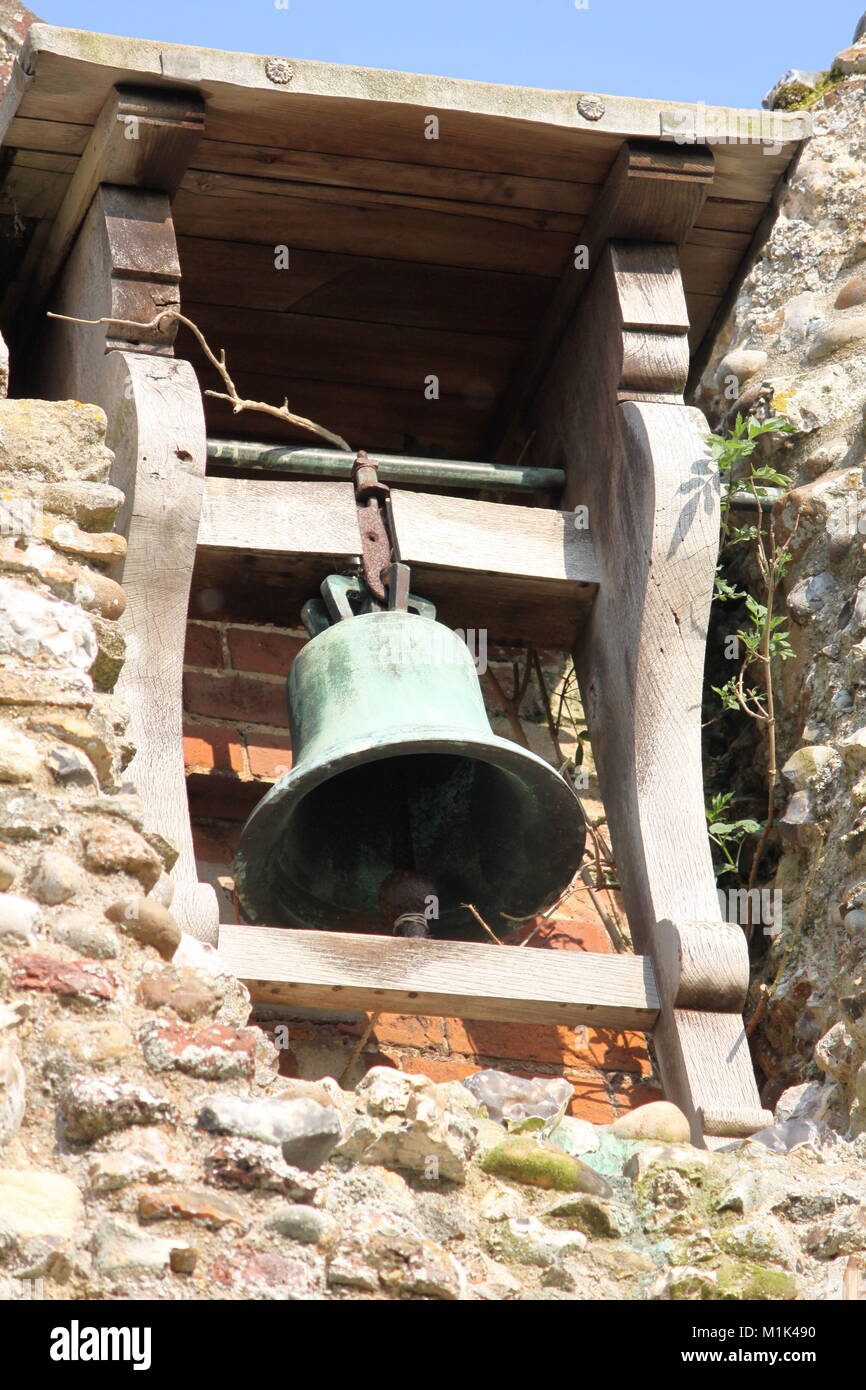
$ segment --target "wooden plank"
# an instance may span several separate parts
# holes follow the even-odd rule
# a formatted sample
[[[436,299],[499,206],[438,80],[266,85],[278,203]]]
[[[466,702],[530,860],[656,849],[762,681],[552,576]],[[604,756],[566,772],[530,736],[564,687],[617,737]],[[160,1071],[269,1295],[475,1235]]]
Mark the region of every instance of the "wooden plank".
[[[272,247],[281,243],[293,247],[479,269],[551,276],[557,274],[567,251],[579,231],[580,219],[574,219],[573,230],[501,220],[500,209],[490,209],[471,215],[426,210],[416,205],[397,206],[382,201],[382,195],[350,195],[338,189],[332,201],[328,190],[310,186],[300,193],[300,186],[292,186],[292,195],[258,192],[251,188],[229,196],[183,186],[174,200],[173,211],[179,235],[247,241]],[[545,224],[554,214],[533,214]]]
[[[205,238],[178,237],[186,302],[317,316],[482,334],[529,335],[556,281],[531,275],[511,274],[439,266],[424,262],[408,262],[290,248],[290,264],[287,270],[275,270],[273,247]]]
[[[3,142],[6,148],[30,151],[50,151],[79,157],[86,146],[91,134],[91,126],[87,124],[22,118],[16,115],[10,122]]]
[[[364,447],[372,452],[400,453],[447,458],[483,457],[483,444],[493,402],[491,393],[478,387],[460,396],[443,391],[438,400],[426,400],[423,391],[394,389],[308,379],[295,383],[287,377],[254,375],[230,361],[239,391],[248,398],[280,404],[288,394],[290,408],[335,430],[356,448]],[[300,441],[312,443],[310,432],[283,426],[268,416],[247,412],[236,416],[227,403],[206,397],[204,402],[210,434],[235,437],[241,427],[244,437],[277,442]],[[203,388],[220,388],[215,373],[198,351],[186,353],[195,366]]]
[[[684,244],[680,249],[682,255],[685,249],[693,246],[697,248],[713,248],[729,251],[732,256],[736,253],[742,254],[749,244],[750,236],[748,232],[703,226],[703,209],[695,225],[690,231]],[[704,210],[712,200],[708,199],[704,206]]]
[[[226,965],[246,983],[254,1003],[383,1010],[394,1013],[569,1026],[590,1025],[605,1028],[644,1031],[652,1028],[660,1008],[651,966],[647,958],[628,955],[601,955],[572,951],[555,952],[471,943],[246,926],[221,926],[218,952]]]
[[[552,180],[524,178],[475,170],[448,169],[367,158],[360,159],[308,150],[283,151],[272,147],[243,146],[203,140],[196,153],[195,168],[280,177],[286,160],[311,182],[319,165],[322,181],[340,186],[358,165],[358,188],[384,186],[383,191],[411,193],[417,191],[423,196],[444,197],[465,201],[470,212],[475,201],[489,205],[500,201],[508,207],[537,207],[544,210],[585,215],[597,193],[598,185],[570,184],[571,160],[560,169],[561,178]],[[786,167],[787,156],[770,159],[762,155],[760,190],[735,161],[732,165],[726,153],[716,147],[716,170],[710,194],[696,218],[696,229],[743,236],[743,248],[767,209],[767,173],[778,179]],[[32,168],[45,167],[33,151],[49,151],[56,156],[78,153],[89,133],[87,126],[15,118],[7,138],[7,147],[16,150],[15,163]],[[369,164],[381,177],[369,172],[365,183],[360,176]],[[392,173],[393,186],[385,185],[385,170]],[[601,172],[606,174],[610,157]]]
[[[86,147],[75,168],[46,245],[35,272],[32,293],[37,300],[43,300],[64,261],[99,184],[134,185],[171,194],[176,189],[203,130],[203,101],[197,93],[151,92],[123,86],[111,92],[98,117]]]
[[[572,216],[585,214],[592,202],[596,186],[561,179],[546,179],[379,159],[373,148],[362,157],[297,148],[292,149],[208,140],[201,143],[194,162],[195,170],[225,176],[277,180],[353,190],[377,191],[390,195],[464,204],[468,213],[474,206],[528,209]]]
[[[713,155],[706,149],[683,150],[667,146],[625,142],[580,237],[586,253],[582,261],[570,256],[546,311],[514,375],[512,386],[501,404],[491,444],[498,459],[514,459],[523,446],[527,433],[523,418],[608,241],[613,237],[676,244],[684,242],[704,201],[713,177]]]
[[[539,581],[549,586],[551,600],[566,595],[571,586],[597,583],[598,575],[589,531],[575,529],[573,514],[546,509],[493,503],[395,488],[391,490],[391,506],[398,557],[409,565]],[[207,477],[197,544],[208,549],[261,554],[323,554],[343,561],[358,554],[360,544],[352,484],[336,480],[254,479]]]
[[[692,392],[696,390],[711,355],[714,346],[746,278],[761,254],[770,236],[798,164],[799,158],[794,160],[780,173],[771,198],[755,226],[753,234],[736,267],[720,295],[711,315],[707,315],[691,369],[689,387]]]
[[[294,79],[288,91],[273,87],[251,93],[232,83],[208,83],[208,136],[214,141],[275,147],[296,148],[333,155],[356,156],[373,150],[379,160],[559,181],[567,169],[570,182],[593,184],[601,181],[624,136],[587,128],[578,120],[570,94],[540,93],[543,98],[558,96],[567,115],[561,126],[447,107],[439,98],[424,103],[420,89],[406,106],[388,100],[308,94],[295,90]],[[143,70],[130,64],[135,54],[131,46],[116,65],[58,59],[53,55],[40,53],[38,90],[31,89],[17,107],[19,117],[72,123],[92,122],[111,85],[145,81]],[[424,138],[430,114],[439,121],[439,139]],[[516,88],[500,88],[515,104]]]
[[[705,294],[690,292],[686,299],[691,325],[689,339],[693,351],[697,349],[704,339],[722,301],[720,295]]]
[[[366,149],[375,143],[377,117],[390,116],[392,141],[403,134],[397,112],[435,112],[462,118],[477,129],[493,128],[501,152],[504,146],[519,154],[524,125],[555,138],[571,135],[590,150],[607,145],[616,148],[624,137],[658,138],[662,132],[697,128],[695,122],[738,133],[731,154],[765,144],[768,113],[752,112],[605,95],[601,119],[588,125],[577,108],[578,91],[550,91],[360,68],[295,59],[291,63],[290,84],[281,87],[270,80],[266,57],[82,33],[39,24],[32,26],[22,57],[29,71],[37,72],[38,97],[23,114],[75,121],[104,95],[106,84],[133,79],[161,82],[176,71],[189,80],[207,83],[210,109],[217,109],[231,139],[238,138],[238,114],[246,110],[277,129],[276,144],[295,144],[293,128],[311,101],[317,103],[320,129],[326,126],[330,107],[341,107],[354,126],[355,149],[358,131],[363,129]],[[774,112],[773,132],[792,145],[807,133],[803,115]],[[447,163],[447,153],[435,150],[425,152]],[[416,140],[418,127],[410,126],[404,134]],[[465,137],[466,130],[457,125],[453,137]],[[285,119],[289,103],[293,119]]]
[[[749,239],[745,234],[736,234],[736,244],[719,246],[695,241],[690,234],[688,241],[680,248],[680,267],[687,298],[690,293],[719,297],[724,293],[742,258]]]
[[[318,204],[343,209],[352,205],[368,209],[407,209],[427,215],[440,214],[456,218],[473,217],[535,231],[558,231],[569,236],[594,202],[594,187],[575,184],[585,190],[580,205],[573,213],[561,213],[498,203],[471,203],[438,196],[421,196],[392,189],[372,189],[330,185],[319,182],[291,182],[259,176],[247,177],[189,168],[183,178],[182,187],[186,194],[201,193],[212,199],[235,202],[251,195],[267,201],[256,206],[280,206],[278,199],[310,200]],[[215,216],[219,222],[218,202],[211,205]]]
[[[299,627],[302,605],[309,599],[318,595],[322,581],[335,570],[335,563],[325,555],[258,555],[250,553],[237,554],[199,547],[194,565],[189,617],[207,620]],[[351,570],[357,557],[353,555],[344,568]]]
[[[751,234],[758,223],[765,209],[765,205],[762,201],[742,200],[731,198],[725,199],[715,196],[709,196],[696,220],[696,225],[710,229],[745,232]]]
[[[53,219],[64,198],[71,174],[32,167],[22,160],[11,165],[4,179],[2,196],[5,204],[22,218]]]
[[[595,186],[573,182],[567,169],[560,178],[549,179],[382,159],[370,150],[362,155],[348,155],[317,150],[204,139],[196,152],[194,167],[200,171],[303,182],[455,200],[486,205],[495,204],[564,213],[584,212]],[[88,141],[89,126],[73,123],[17,117],[10,124],[5,143],[10,149],[79,155]]]
[[[38,169],[47,173],[73,175],[80,161],[64,152],[36,152],[24,150],[9,150],[9,156],[10,168]]]
[[[547,509],[508,505],[395,489],[391,497],[399,556],[411,567],[415,591],[436,602],[439,619],[448,626],[486,630],[493,640],[526,642],[566,651],[573,643],[595,597],[598,576],[589,533],[575,530],[572,516]],[[194,584],[221,613],[245,621],[296,621],[302,603],[317,592],[321,580],[332,571],[356,566],[359,542],[353,491],[349,482],[207,477]]]
[[[224,348],[230,367],[242,364],[245,371],[258,375],[270,373],[277,362],[291,383],[308,378],[416,391],[422,400],[429,375],[437,376],[439,392],[457,396],[482,387],[491,399],[503,385],[523,344],[521,339],[356,321],[237,308],[226,314],[220,305],[200,304],[185,296],[185,311],[214,347]],[[184,328],[182,341],[191,347],[189,331]]]
[[[391,507],[400,558],[408,564],[547,581],[551,586],[598,582],[598,574],[589,530],[576,530],[573,514],[549,509],[493,503],[391,488]]]
[[[207,477],[205,485],[197,545],[213,550],[267,554],[321,555],[343,564],[359,554],[360,540],[354,491],[351,483],[342,481],[254,480]]]
[[[572,650],[589,612],[595,591],[592,585],[562,597],[554,607],[550,602],[550,585],[544,581],[469,575],[458,570],[428,569],[419,565],[413,570],[415,591],[436,603],[438,619],[447,627],[487,632],[490,641],[534,646],[565,652]],[[298,627],[302,603],[318,594],[321,583],[335,568],[335,562],[325,555],[307,555],[220,551],[199,547],[194,568],[190,615],[200,619]],[[354,556],[346,560],[345,571],[356,568]]]

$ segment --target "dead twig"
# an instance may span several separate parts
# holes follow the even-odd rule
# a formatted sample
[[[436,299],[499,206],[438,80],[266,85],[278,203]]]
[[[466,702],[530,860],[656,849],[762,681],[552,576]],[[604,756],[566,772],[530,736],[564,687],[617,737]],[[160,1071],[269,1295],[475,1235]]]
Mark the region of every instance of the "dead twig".
[[[495,944],[500,945],[505,944],[493,931],[486,922],[472,903],[462,903],[461,906],[471,912],[475,919]]]
[[[511,696],[507,695],[501,683],[492,668],[488,667],[484,675],[491,685],[507,717],[513,741],[529,750],[529,742],[519,716],[519,710],[528,684],[528,673],[531,669],[528,653],[526,667],[522,677],[515,662],[513,669],[513,691]]]
[[[367,1025],[338,1079],[340,1086],[347,1080],[355,1064],[360,1057],[369,1039],[381,1016],[381,1011],[370,1015]]]
[[[628,953],[629,947],[618,926],[611,916],[606,910],[598,894],[589,881],[588,876],[590,871],[588,865],[584,865],[581,873],[584,878],[591,900],[607,932],[612,945],[617,953]]]
[[[770,988],[764,983],[759,983],[758,988],[758,1002],[750,1018],[745,1025],[745,1034],[747,1038],[751,1036],[765,1014],[770,998]]]
[[[560,767],[567,761],[561,746],[559,736],[559,728],[553,716],[549,695],[544,677],[542,664],[537,650],[533,647],[530,651],[530,657],[535,673],[543,704],[549,731],[557,762]]]
[[[147,322],[143,322],[106,317],[91,320],[49,312],[48,316],[55,319],[91,326],[109,325],[140,330],[155,330],[171,323],[176,323],[187,327],[197,340],[205,356],[224,382],[225,393],[206,389],[204,395],[229,402],[235,415],[245,410],[263,413],[296,427],[309,431],[333,444],[341,450],[351,452],[351,446],[341,437],[312,420],[290,411],[287,397],[282,406],[275,406],[270,403],[250,400],[240,396],[227,367],[224,348],[215,354],[197,325],[177,310],[164,310]]]

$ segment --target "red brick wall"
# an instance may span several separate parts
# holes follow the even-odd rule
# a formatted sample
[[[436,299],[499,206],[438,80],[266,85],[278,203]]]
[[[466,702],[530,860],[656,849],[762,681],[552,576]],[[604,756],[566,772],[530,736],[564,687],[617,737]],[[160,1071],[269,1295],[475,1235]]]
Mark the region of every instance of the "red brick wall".
[[[292,766],[284,681],[292,659],[306,638],[303,632],[222,622],[192,621],[188,627],[185,680],[185,754],[197,851],[202,876],[218,883],[223,920],[236,920],[226,881],[243,821],[271,782]],[[459,1078],[488,1065],[519,1074],[566,1076],[575,1087],[574,1114],[604,1124],[621,1111],[659,1097],[644,1036],[593,1029],[494,1024],[464,1020],[382,1015],[354,1070],[354,1078],[371,1065],[388,1063],[441,1080]],[[281,1021],[282,1069],[286,1075],[338,1074],[350,1059],[365,1025],[363,1021],[323,1021],[300,1018]],[[577,891],[545,922],[526,949],[611,950],[607,934],[586,893]],[[527,705],[531,744],[547,756],[542,706]],[[508,732],[500,712],[490,709],[496,732]],[[502,667],[502,684],[510,686],[510,668]],[[273,1034],[276,1023],[263,1024]]]

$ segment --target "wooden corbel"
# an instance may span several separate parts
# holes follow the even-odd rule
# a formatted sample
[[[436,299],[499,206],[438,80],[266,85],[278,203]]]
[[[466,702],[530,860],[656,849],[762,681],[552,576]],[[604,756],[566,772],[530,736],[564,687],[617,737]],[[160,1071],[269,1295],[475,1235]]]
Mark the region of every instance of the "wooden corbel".
[[[688,320],[676,245],[638,239],[608,242],[597,257],[535,397],[511,422],[518,434],[535,431],[529,458],[568,471],[564,507],[587,506],[601,582],[592,613],[579,638],[575,662],[634,948],[652,956],[662,1007],[653,1037],[666,1094],[688,1114],[695,1142],[714,1144],[753,1132],[772,1120],[761,1108],[741,1016],[748,980],[748,958],[742,928],[722,920],[707,834],[702,779],[700,717],[705,646],[719,538],[719,476],[703,438],[709,429],[701,413],[682,403],[688,364]]]
[[[203,106],[197,93],[140,90],[120,87],[109,97],[73,176],[49,239],[36,287],[53,311],[77,319],[122,321],[93,325],[53,320],[41,341],[38,390],[53,399],[77,398],[100,405],[108,417],[107,443],[116,456],[111,479],[127,496],[117,524],[128,540],[128,554],[118,575],[128,598],[123,623],[128,653],[117,688],[129,705],[131,735],[137,750],[130,769],[152,824],[175,841],[181,853],[172,872],[175,888],[172,908],[183,930],[215,944],[219,913],[213,889],[197,880],[182,757],[182,666],[190,582],[195,557],[206,464],[206,434],[200,390],[191,365],[173,356],[174,324],[139,331],[121,322],[149,323],[163,310],[180,309],[180,269],[169,201],[203,132]]]

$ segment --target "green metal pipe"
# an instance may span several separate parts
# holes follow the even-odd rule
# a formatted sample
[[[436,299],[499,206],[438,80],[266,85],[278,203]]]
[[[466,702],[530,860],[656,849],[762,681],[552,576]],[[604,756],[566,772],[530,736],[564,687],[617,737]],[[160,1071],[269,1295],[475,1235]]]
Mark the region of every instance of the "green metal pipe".
[[[370,457],[378,464],[379,476],[385,484],[411,484],[445,488],[470,488],[517,493],[558,490],[564,485],[565,475],[561,469],[523,467],[481,462],[416,458],[408,456],[374,454]],[[245,441],[208,438],[207,445],[209,462],[240,469],[260,469],[268,472],[350,480],[355,453],[327,449],[282,447]]]

